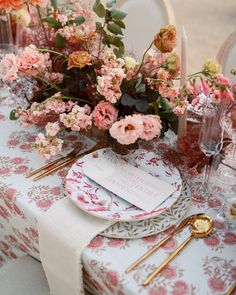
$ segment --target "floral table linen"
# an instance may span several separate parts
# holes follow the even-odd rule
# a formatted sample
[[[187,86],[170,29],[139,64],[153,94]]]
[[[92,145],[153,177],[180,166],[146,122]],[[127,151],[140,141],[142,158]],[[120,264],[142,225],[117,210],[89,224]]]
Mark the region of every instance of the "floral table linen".
[[[99,236],[93,239],[84,251],[82,258],[84,269],[85,286],[94,294],[100,294],[104,295],[113,294],[121,295],[126,294],[171,295],[226,294],[227,289],[236,281],[236,231],[215,231],[210,237],[192,241],[188,247],[172,262],[162,272],[148,287],[142,287],[143,280],[190,234],[187,228],[173,238],[153,255],[129,274],[125,274],[125,269],[133,262],[162,238],[167,232],[140,239],[129,240],[121,239],[112,239]],[[43,161],[33,150],[31,146],[36,134],[36,129],[23,129],[17,121],[8,121],[9,114],[16,101],[12,98],[2,96],[0,100],[0,240],[0,264],[4,264],[9,259],[14,259],[27,253],[39,259],[37,228],[37,217],[59,199],[63,198],[62,187],[62,181],[67,172],[66,168],[37,182],[25,177],[28,172],[43,165]],[[84,148],[92,147],[93,142],[89,138],[68,134],[69,150],[79,141]],[[192,204],[191,209],[188,214],[195,212],[204,212],[207,208],[202,204]],[[192,185],[193,194],[197,193],[197,186],[200,180],[197,174]]]

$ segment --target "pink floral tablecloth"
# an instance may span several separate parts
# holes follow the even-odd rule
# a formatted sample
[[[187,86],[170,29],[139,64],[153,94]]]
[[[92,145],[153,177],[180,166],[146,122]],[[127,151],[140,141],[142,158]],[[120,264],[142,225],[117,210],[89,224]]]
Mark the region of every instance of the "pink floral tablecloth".
[[[144,288],[142,284],[145,278],[190,234],[187,229],[173,238],[157,252],[133,271],[125,275],[125,269],[135,260],[165,236],[167,232],[140,239],[129,240],[119,239],[111,239],[99,236],[93,239],[83,253],[84,277],[86,287],[94,294],[100,294],[104,295],[113,294],[121,295],[126,294],[171,295],[183,295],[226,294],[226,290],[236,281],[236,231],[215,231],[209,238],[195,240],[172,262],[162,272],[148,287]],[[8,259],[14,259],[27,253],[39,259],[37,227],[37,217],[59,199],[63,198],[62,187],[62,181],[67,172],[66,168],[37,182],[25,177],[28,172],[43,165],[43,161],[31,148],[37,131],[33,128],[25,129],[16,121],[8,120],[11,108],[17,103],[13,97],[0,96],[0,265],[4,264]],[[93,143],[89,138],[67,134],[68,150],[77,142],[81,142],[84,148],[92,147]],[[205,204],[193,203],[188,213],[199,212],[204,212],[206,208]],[[193,174],[191,179],[193,194],[197,194],[197,188],[200,182],[200,176]],[[149,145],[149,149],[156,146]]]

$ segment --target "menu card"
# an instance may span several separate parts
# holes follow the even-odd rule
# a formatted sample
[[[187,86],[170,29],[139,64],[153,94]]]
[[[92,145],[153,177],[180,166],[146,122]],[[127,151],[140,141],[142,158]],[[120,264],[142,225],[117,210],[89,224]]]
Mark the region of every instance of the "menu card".
[[[174,186],[151,175],[144,171],[133,166],[118,158],[87,158],[85,156],[84,161],[83,170],[85,175],[103,187],[112,192],[121,198],[145,211],[150,212],[152,211],[176,190]]]

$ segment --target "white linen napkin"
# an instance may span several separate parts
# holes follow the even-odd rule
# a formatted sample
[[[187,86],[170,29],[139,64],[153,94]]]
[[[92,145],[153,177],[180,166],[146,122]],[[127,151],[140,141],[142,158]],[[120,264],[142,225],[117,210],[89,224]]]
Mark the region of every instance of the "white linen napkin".
[[[43,267],[47,277],[51,293],[54,295],[73,295],[84,294],[82,274],[81,254],[83,250],[94,237],[114,223],[114,221],[103,220],[88,214],[78,209],[68,198],[64,198],[51,207],[51,208],[40,216],[38,222],[40,255]]]

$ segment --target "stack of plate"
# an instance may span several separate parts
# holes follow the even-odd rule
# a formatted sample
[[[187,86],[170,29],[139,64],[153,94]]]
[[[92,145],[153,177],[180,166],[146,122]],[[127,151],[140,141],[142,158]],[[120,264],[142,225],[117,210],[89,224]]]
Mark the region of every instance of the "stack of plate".
[[[186,181],[182,179],[177,168],[171,164],[162,160],[161,157],[152,152],[148,152],[144,150],[137,150],[126,158],[122,157],[125,160],[130,164],[160,179],[169,183],[174,186],[175,192],[163,202],[153,211],[147,212],[129,203],[101,186],[86,176],[83,171],[84,158],[79,159],[70,169],[65,181],[65,192],[80,209],[99,218],[116,221],[116,223],[104,231],[101,235],[114,238],[139,238],[149,236],[160,232],[177,223],[186,213],[190,204],[191,193]],[[120,156],[112,152],[111,149],[107,148],[87,155],[85,159],[90,159],[96,157],[105,157],[109,159],[113,157],[119,158]]]

